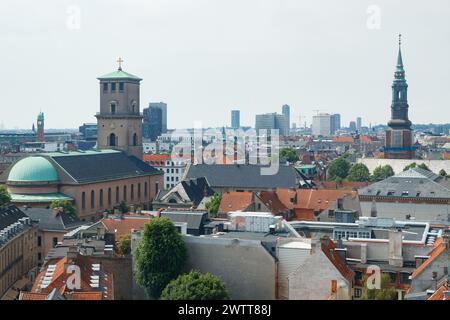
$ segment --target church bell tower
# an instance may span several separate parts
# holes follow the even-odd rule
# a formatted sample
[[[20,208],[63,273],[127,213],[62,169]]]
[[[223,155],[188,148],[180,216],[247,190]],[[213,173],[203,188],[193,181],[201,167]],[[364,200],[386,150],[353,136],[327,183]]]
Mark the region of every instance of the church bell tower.
[[[118,70],[98,78],[100,82],[100,112],[96,114],[97,122],[97,149],[115,149],[124,151],[127,154],[142,159],[143,154],[142,139],[142,121],[143,117],[140,112],[140,82],[142,79],[137,77],[122,70],[122,64],[123,60],[120,57],[118,61],[119,65]]]
[[[407,97],[408,84],[406,82],[401,49],[401,35],[399,35],[399,47],[396,70],[394,74],[394,79],[392,87],[391,119],[388,123],[389,128],[386,131],[386,138],[384,152],[384,157],[387,159],[412,159],[415,153],[413,145],[413,133],[411,127],[412,124],[408,117],[408,111],[409,107]]]

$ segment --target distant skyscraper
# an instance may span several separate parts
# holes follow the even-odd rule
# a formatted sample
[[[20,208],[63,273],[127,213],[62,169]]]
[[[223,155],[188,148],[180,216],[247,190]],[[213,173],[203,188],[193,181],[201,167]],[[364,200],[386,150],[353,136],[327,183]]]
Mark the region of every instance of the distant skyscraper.
[[[261,130],[265,130],[278,129],[280,135],[287,135],[289,129],[287,125],[286,117],[284,115],[275,113],[268,113],[266,114],[262,114],[256,115],[255,120],[255,128],[258,133],[260,129]]]
[[[162,113],[162,133],[167,133],[167,104],[163,102],[150,102],[148,107],[152,107],[161,109]]]
[[[405,72],[402,59],[401,46],[401,36],[399,36],[399,47],[396,70],[394,76],[392,87],[391,119],[388,123],[389,128],[386,131],[386,138],[384,152],[384,157],[388,159],[409,159],[413,158],[415,151],[413,144],[413,133],[411,129],[412,124],[408,117],[408,111],[409,107],[407,97],[407,90],[408,86],[405,77]]]
[[[285,116],[287,124],[288,129],[290,129],[291,126],[290,121],[290,106],[286,104],[282,106],[282,112],[283,116]]]
[[[316,136],[330,136],[332,133],[331,128],[332,130],[332,118],[330,114],[326,113],[323,113],[313,116],[312,129],[312,134]]]
[[[332,114],[331,117],[331,133],[333,134],[337,133],[335,132],[341,128],[341,118],[340,114]]]
[[[42,112],[40,112],[37,118],[37,141],[40,142],[45,142],[44,123],[44,113]]]
[[[354,121],[350,121],[349,125],[349,129],[351,132],[355,132],[356,130],[356,122]]]
[[[232,110],[231,113],[231,127],[234,129],[239,129],[240,127],[240,111],[238,110]]]
[[[143,134],[144,138],[149,139],[152,141],[156,141],[157,137],[162,134],[163,118],[163,112],[161,108],[155,107],[150,107],[143,110],[144,119],[143,122]]]
[[[357,117],[356,122],[356,129],[360,134],[361,132],[362,123],[362,119],[361,117]]]

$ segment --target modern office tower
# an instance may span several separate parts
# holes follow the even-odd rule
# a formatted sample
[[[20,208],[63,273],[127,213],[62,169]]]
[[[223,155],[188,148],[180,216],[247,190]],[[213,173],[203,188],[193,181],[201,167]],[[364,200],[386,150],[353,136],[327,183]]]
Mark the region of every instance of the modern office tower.
[[[316,136],[329,136],[332,134],[331,129],[331,115],[327,113],[321,113],[314,116],[313,115],[312,130],[312,134]]]
[[[163,110],[158,107],[150,107],[143,110],[144,115],[143,128],[143,134],[144,138],[149,139],[152,141],[156,141],[157,137],[162,134],[163,120]]]
[[[392,86],[391,120],[387,123],[389,127],[386,131],[386,136],[384,152],[384,157],[388,159],[409,159],[413,158],[415,151],[413,144],[413,133],[411,127],[412,123],[408,118],[408,111],[409,107],[407,97],[407,92],[408,86],[405,77],[405,72],[402,59],[401,46],[401,36],[399,36],[399,46],[396,69]]]
[[[289,130],[286,117],[284,115],[275,113],[268,113],[266,114],[262,114],[256,115],[255,120],[255,128],[258,133],[260,130],[264,130],[278,129],[280,135],[288,135]]]
[[[290,117],[290,106],[286,104],[282,106],[282,115],[285,116],[287,124],[288,130],[289,130],[291,126]]]
[[[232,110],[231,113],[231,127],[234,129],[239,129],[240,127],[240,111],[238,110]]]
[[[340,114],[332,114],[331,117],[331,134],[335,134],[337,130],[340,130],[341,126],[341,118]]]
[[[356,122],[354,121],[350,121],[349,125],[349,129],[351,132],[355,132],[356,130]]]
[[[361,117],[357,117],[356,122],[356,129],[360,134],[361,132],[362,123],[362,119]]]
[[[167,104],[163,102],[150,102],[148,107],[152,107],[161,109],[162,113],[162,133],[167,133]]]

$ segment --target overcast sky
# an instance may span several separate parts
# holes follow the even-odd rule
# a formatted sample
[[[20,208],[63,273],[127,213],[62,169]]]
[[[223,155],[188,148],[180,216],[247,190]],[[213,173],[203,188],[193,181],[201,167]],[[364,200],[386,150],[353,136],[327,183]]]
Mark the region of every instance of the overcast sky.
[[[150,0],[146,1],[130,0],[0,0],[0,60],[2,71],[0,77],[0,122],[7,128],[30,128],[40,110],[46,114],[46,128],[75,128],[84,122],[96,122],[94,114],[99,111],[99,93],[97,77],[117,68],[116,60],[120,55],[125,60],[123,70],[141,77],[141,109],[151,101],[165,101],[168,105],[168,128],[192,127],[195,121],[202,121],[205,126],[230,125],[230,109],[241,109],[241,125],[254,125],[255,113],[280,112],[283,104],[291,105],[291,120],[299,123],[299,116],[310,124],[314,110],[342,114],[343,125],[359,116],[363,117],[363,125],[387,123],[390,113],[391,86],[397,53],[397,33],[403,33],[403,56],[409,88],[410,119],[415,123],[450,122],[450,1],[446,0],[371,0]]]

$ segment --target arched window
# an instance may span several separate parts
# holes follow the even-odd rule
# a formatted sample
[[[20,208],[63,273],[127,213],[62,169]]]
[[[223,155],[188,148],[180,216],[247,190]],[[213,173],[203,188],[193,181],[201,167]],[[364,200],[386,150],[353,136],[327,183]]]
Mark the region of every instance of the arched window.
[[[144,197],[147,198],[148,194],[148,186],[147,182],[145,182],[144,187]]]
[[[99,205],[101,209],[103,206],[103,189],[100,190],[99,201]]]
[[[108,188],[108,206],[111,206],[112,198],[111,192],[111,188]]]
[[[115,114],[116,112],[116,104],[115,102],[111,102],[110,105],[110,110],[111,114]]]
[[[133,146],[137,146],[138,144],[138,138],[136,133],[134,133],[133,138]]]
[[[86,196],[85,192],[82,192],[82,201],[81,199],[82,203],[82,209],[84,210],[86,207]]]
[[[116,146],[116,135],[113,133],[111,133],[109,137],[109,146]]]
[[[134,184],[132,184],[131,187],[131,200],[134,200]]]
[[[137,113],[137,105],[136,101],[132,101],[131,105],[131,109],[132,113]]]
[[[124,186],[123,189],[123,201],[126,202],[127,200],[127,186]]]
[[[90,203],[91,201],[90,205],[91,203],[91,209],[95,208],[95,193],[93,189],[91,192],[91,196]]]
[[[116,190],[116,204],[120,203],[119,202],[119,188],[117,185]]]
[[[138,199],[142,198],[141,197],[141,183],[138,183],[138,187],[137,194]]]

